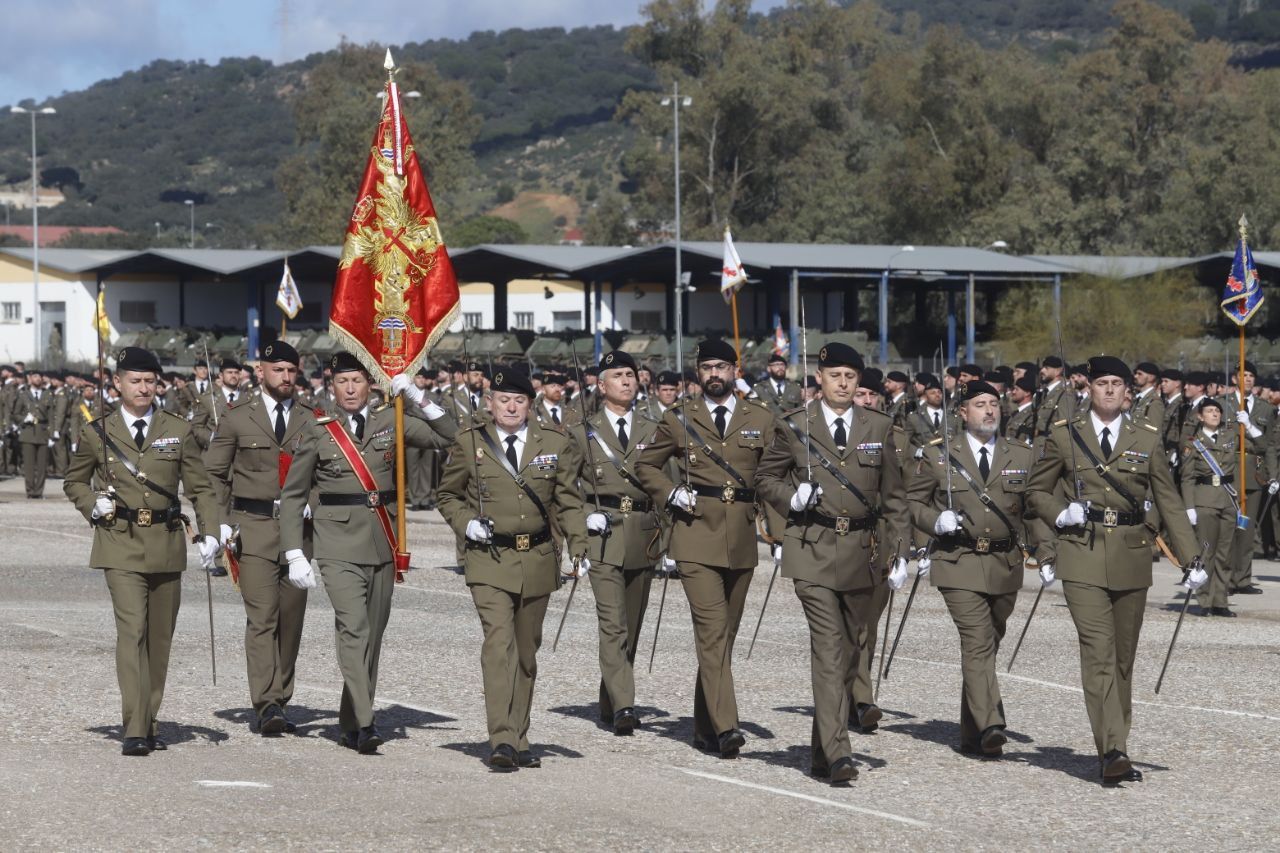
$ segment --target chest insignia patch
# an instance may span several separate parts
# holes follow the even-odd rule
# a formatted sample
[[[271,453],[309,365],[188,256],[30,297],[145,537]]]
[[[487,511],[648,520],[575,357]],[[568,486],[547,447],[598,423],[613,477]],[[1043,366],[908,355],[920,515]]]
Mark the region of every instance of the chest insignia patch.
[[[859,452],[862,452],[873,455],[882,453],[883,443],[879,442],[867,442],[856,445],[855,449]]]
[[[759,440],[762,436],[762,431],[760,430],[743,429],[741,432],[742,437],[747,440]]]

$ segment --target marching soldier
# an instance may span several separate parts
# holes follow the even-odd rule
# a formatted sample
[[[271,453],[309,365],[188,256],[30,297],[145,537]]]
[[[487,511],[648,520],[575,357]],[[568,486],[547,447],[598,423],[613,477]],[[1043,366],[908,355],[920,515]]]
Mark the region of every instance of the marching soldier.
[[[1074,401],[1064,399],[1064,395],[1072,393],[1065,382],[1064,372],[1066,367],[1062,359],[1056,356],[1048,356],[1043,359],[1039,374],[1041,386],[1036,393],[1033,403],[1034,418],[1036,425],[1035,436],[1048,434],[1051,424],[1073,411],[1079,411],[1079,406],[1071,407]]]
[[[679,395],[681,383],[679,375],[673,371],[662,371],[657,374],[653,393],[637,407],[652,420],[659,421],[663,418],[667,409],[674,405]]]
[[[554,371],[549,371],[544,374],[541,397],[536,404],[535,415],[538,420],[556,426],[574,426],[581,423],[581,406],[577,404],[570,406],[565,398],[565,387],[568,377],[564,374]]]
[[[1249,438],[1258,438],[1265,434],[1275,416],[1275,407],[1253,393],[1257,372],[1253,363],[1247,359],[1244,363],[1244,387],[1223,394],[1219,400],[1222,405],[1224,421],[1230,424],[1244,424]],[[1231,593],[1260,594],[1262,589],[1253,584],[1252,565],[1258,526],[1262,521],[1259,517],[1233,537],[1231,559],[1232,568]],[[1246,482],[1236,487],[1244,495],[1247,513],[1250,507],[1261,508],[1263,490],[1267,489],[1273,476],[1267,468],[1260,446],[1257,453],[1246,450]],[[1245,410],[1241,411],[1241,395],[1245,399]],[[1239,374],[1237,369],[1230,378],[1235,379]]]
[[[887,400],[885,411],[893,420],[895,424],[902,425],[906,416],[915,410],[915,401],[907,396],[906,389],[909,383],[909,377],[903,372],[894,370],[887,373],[882,384]]]
[[[1035,425],[1033,407],[1036,388],[1035,381],[1029,376],[1025,375],[1014,380],[1008,396],[1014,407],[1005,424],[1004,435],[1007,439],[1030,446],[1033,442]]]
[[[210,395],[214,389],[209,374],[208,362],[201,358],[194,363],[194,379],[178,392],[182,401],[182,413],[190,421],[201,404],[201,400]]]
[[[113,605],[117,632],[116,665],[122,703],[124,756],[139,756],[168,747],[158,735],[157,715],[164,693],[171,643],[180,603],[181,577],[186,565],[186,517],[181,514],[179,486],[195,507],[199,533],[197,537],[201,562],[210,567],[217,553],[218,508],[190,428],[186,420],[154,408],[154,388],[161,367],[152,352],[127,346],[118,356],[114,383],[121,395],[121,410],[94,421],[83,433],[63,485],[64,493],[95,529],[90,566],[103,570]],[[105,491],[94,490],[95,480],[108,486]]]
[[[28,385],[18,392],[14,400],[10,417],[11,422],[17,425],[17,439],[21,446],[22,466],[27,499],[42,499],[48,470],[50,450],[54,443],[52,434],[56,402],[54,395],[45,386],[44,377],[39,371],[33,370],[27,375]]]
[[[438,451],[406,447],[406,486],[408,490],[408,508],[415,510],[429,510],[435,507],[434,491],[436,482]],[[430,387],[431,375],[426,368],[420,368],[413,377],[414,388],[423,393],[425,399],[433,399],[434,393]]]
[[[244,396],[239,387],[241,366],[233,360],[227,359],[220,364],[220,383],[208,393],[200,397],[198,406],[192,418],[192,429],[202,449],[208,449],[211,437],[232,406]]]
[[[56,478],[64,478],[69,462],[68,445],[70,404],[72,399],[71,394],[72,389],[65,382],[66,374],[58,371],[50,371],[48,392],[53,396],[53,408],[50,424],[50,437],[53,442],[50,446],[50,473]]]
[[[315,417],[305,425],[280,495],[279,547],[287,561],[289,583],[302,590],[315,588],[316,580],[305,550],[304,514],[314,495],[318,505],[312,508],[315,559],[334,610],[338,661],[344,684],[339,712],[340,744],[364,754],[373,754],[384,741],[375,724],[373,708],[382,640],[389,616],[395,573],[404,569],[394,563],[397,550],[394,525],[395,417],[392,407],[370,408],[372,383],[368,372],[352,353],[340,352],[329,359],[340,414]],[[453,423],[439,410],[427,412],[430,422],[414,417],[404,419],[404,438],[407,445],[432,448],[446,447],[456,431]],[[402,374],[393,379],[392,390],[418,402],[410,378]]]
[[[803,389],[799,384],[786,378],[787,358],[774,352],[768,357],[767,368],[768,376],[754,385],[751,390],[755,398],[765,405],[775,416],[803,405]]]
[[[893,542],[904,541],[908,519],[892,420],[876,410],[852,405],[864,363],[858,352],[843,343],[829,343],[820,350],[818,372],[821,395],[819,403],[788,412],[758,467],[755,482],[762,496],[787,518],[782,555],[782,576],[791,578],[809,623],[815,711],[811,739],[811,771],[837,785],[857,777],[847,726],[860,662],[859,635],[876,617],[875,593],[883,584],[882,561],[894,561]],[[897,589],[906,575],[905,560],[897,559],[891,581]],[[890,542],[877,541],[876,528],[883,517]],[[811,473],[805,464],[806,457],[814,463]]]
[[[668,556],[676,562],[692,614],[698,663],[694,713],[694,747],[718,752],[723,758],[735,758],[746,740],[740,729],[731,665],[732,651],[751,578],[758,560],[755,531],[756,495],[753,483],[760,458],[773,441],[780,423],[762,404],[737,398],[733,392],[738,355],[731,345],[718,339],[701,341],[695,358],[702,397],[681,402],[667,411],[650,446],[644,450],[637,465],[637,475],[654,502],[669,508],[674,522]],[[665,463],[673,457],[680,457],[685,481],[679,484],[671,480]]]
[[[599,657],[602,676],[599,692],[599,718],[619,735],[629,735],[640,722],[635,709],[634,662],[639,634],[648,601],[659,523],[653,504],[635,474],[636,460],[652,440],[658,424],[633,407],[637,386],[634,358],[621,350],[608,353],[600,361],[599,385],[602,396],[601,409],[582,426],[568,430],[582,447],[583,459],[594,461],[594,467],[584,471],[581,481],[588,492],[583,504],[593,506],[597,499],[602,511],[587,514],[588,553],[593,567],[588,576],[595,596],[599,629]]]
[[[296,402],[295,387],[300,359],[294,347],[280,340],[265,346],[262,361],[263,396],[230,407],[203,458],[221,505],[225,522],[220,529],[221,544],[238,552],[239,586],[246,610],[245,649],[250,694],[258,733],[266,736],[293,729],[284,712],[294,692],[295,669],[307,601],[307,591],[289,583],[288,561],[282,557],[279,520],[281,486],[304,433],[310,429],[311,414]],[[304,552],[311,552],[310,523],[304,525]]]
[[[1177,465],[1180,461],[1182,446],[1181,440],[1183,424],[1189,416],[1188,402],[1183,393],[1184,387],[1184,374],[1180,370],[1171,368],[1163,371],[1161,375],[1161,392],[1165,405],[1165,413],[1163,422],[1160,426],[1163,446],[1170,459],[1171,465]],[[1180,474],[1175,470],[1175,478]]]
[[[465,542],[465,578],[484,631],[481,660],[490,748],[489,766],[498,772],[540,766],[540,760],[530,749],[528,733],[542,627],[550,595],[557,588],[559,557],[552,539],[553,523],[563,535],[574,569],[580,577],[591,569],[581,494],[576,486],[582,463],[578,444],[562,430],[529,417],[534,394],[530,379],[514,369],[502,369],[492,378],[491,421],[462,432],[451,450],[438,490],[439,509],[444,518]]]
[[[1193,592],[1208,579],[1196,550],[1196,541],[1162,450],[1158,430],[1149,424],[1136,425],[1124,419],[1121,410],[1125,386],[1132,379],[1128,367],[1116,357],[1098,356],[1089,361],[1091,410],[1078,413],[1071,422],[1055,421],[1026,489],[1032,510],[1056,529],[1057,572],[1062,578],[1065,597],[1078,634],[1085,701],[1105,784],[1142,780],[1127,754],[1131,716],[1132,673],[1148,589],[1152,583],[1150,551],[1154,534],[1144,521],[1144,500],[1149,492],[1167,528],[1179,561],[1190,569],[1185,582]],[[1051,583],[1055,575],[1046,572],[1043,581]]]
[[[958,428],[953,410],[944,408],[942,383],[930,374],[920,374],[919,379],[923,387],[923,393],[915,412],[906,418],[905,427],[915,458],[919,458],[919,451],[925,446],[942,441],[945,432],[953,434]],[[948,421],[944,429],[943,418],[947,417]]]
[[[1159,392],[1160,370],[1155,364],[1148,362],[1141,362],[1134,368],[1133,403],[1129,413],[1130,419],[1136,424],[1149,423],[1159,429],[1164,425],[1165,404]]]
[[[915,528],[934,538],[929,575],[932,585],[939,589],[960,635],[962,680],[959,750],[963,753],[998,758],[1007,739],[1004,709],[996,676],[996,657],[1022,583],[1023,563],[1032,529],[1023,519],[1032,515],[1024,500],[1034,453],[1029,445],[999,436],[999,395],[992,385],[977,379],[966,384],[961,403],[962,430],[946,447],[930,447],[914,468],[909,487],[910,508]],[[1044,577],[1051,576],[1052,566],[1042,563]]]

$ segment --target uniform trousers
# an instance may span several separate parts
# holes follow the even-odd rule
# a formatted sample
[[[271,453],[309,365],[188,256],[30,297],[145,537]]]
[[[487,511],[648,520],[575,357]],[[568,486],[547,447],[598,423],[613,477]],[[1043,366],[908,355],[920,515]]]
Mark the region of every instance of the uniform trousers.
[[[856,645],[856,668],[852,691],[852,700],[854,710],[859,704],[868,705],[875,704],[874,680],[871,674],[876,652],[880,618],[883,614],[890,596],[890,590],[887,583],[879,583],[873,588],[860,590],[855,594],[866,600],[858,605],[864,609],[865,615],[858,633]]]
[[[338,721],[343,732],[352,732],[374,724],[374,703],[381,646],[389,615],[394,583],[394,563],[362,564],[319,558],[320,571],[335,614],[335,635],[339,667],[344,681]]]
[[[487,724],[491,749],[505,743],[519,752],[529,750],[528,734],[532,699],[537,671],[536,655],[541,643],[543,623],[550,596],[544,595],[529,598],[484,584],[468,584],[483,630],[481,658]]]
[[[1234,538],[1244,532],[1236,530],[1236,512],[1232,505],[1217,509],[1196,507],[1197,522],[1195,529],[1197,542],[1207,542],[1206,565],[1208,580],[1195,594],[1201,607],[1226,607],[1233,584],[1232,580],[1233,572],[1232,555]]]
[[[1231,589],[1248,587],[1253,583],[1252,566],[1258,526],[1261,519],[1254,517],[1246,530],[1236,530],[1232,541],[1231,558],[1231,573],[1229,593]],[[1249,489],[1245,497],[1246,513],[1255,516],[1261,508],[1265,493],[1262,489]]]
[[[635,706],[634,662],[640,632],[647,606],[651,583],[650,568],[630,571],[605,564],[593,564],[588,576],[596,602],[599,644],[599,660],[602,676],[599,688],[599,712],[601,721],[611,724],[615,711]]]
[[[283,708],[291,699],[294,691],[295,667],[302,634],[308,593],[288,583],[288,565],[245,554],[240,560],[239,585],[246,611],[245,646],[248,680],[253,708],[259,716],[272,704]]]
[[[116,649],[116,667],[122,705],[123,738],[141,738],[157,735],[156,719],[163,697],[172,640],[181,599],[181,572],[149,573],[110,568],[103,570],[112,601],[117,632]]]
[[[939,587],[940,591],[960,636],[962,681],[960,724],[962,744],[978,746],[982,732],[993,726],[1005,726],[1006,722],[996,671],[996,662],[1001,642],[1005,634],[1007,621],[1016,604],[1017,593],[989,594],[963,589]]]
[[[49,457],[49,449],[46,443],[22,442],[22,468],[25,481],[27,498],[39,498],[43,497],[47,473]]]
[[[733,648],[754,569],[739,570],[681,561],[678,568],[691,611],[698,665],[695,689],[694,740],[713,746],[717,743],[719,734],[737,728],[739,722],[731,664]]]

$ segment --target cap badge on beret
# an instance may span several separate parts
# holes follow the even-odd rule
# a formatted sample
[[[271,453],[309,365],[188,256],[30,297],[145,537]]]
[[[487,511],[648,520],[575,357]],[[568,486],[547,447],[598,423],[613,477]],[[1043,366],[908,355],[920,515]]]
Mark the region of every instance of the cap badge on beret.
[[[614,360],[614,353],[611,352],[605,356],[604,361],[605,365],[610,365]]]
[[[826,360],[827,356],[827,348],[823,347],[819,353],[819,360]]]
[[[504,377],[502,373],[498,372],[493,379],[493,385],[499,385],[503,384]]]
[[[273,355],[274,348],[273,350],[274,344],[269,344],[264,351],[264,355],[268,358]]]

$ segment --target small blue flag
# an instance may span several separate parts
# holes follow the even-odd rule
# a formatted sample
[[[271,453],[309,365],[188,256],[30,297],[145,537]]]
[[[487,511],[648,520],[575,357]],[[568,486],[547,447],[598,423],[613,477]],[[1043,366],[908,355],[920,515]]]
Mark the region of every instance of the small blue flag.
[[[1261,306],[1264,300],[1260,281],[1251,251],[1242,233],[1237,246],[1231,270],[1224,289],[1220,305],[1226,316],[1239,326],[1244,326]]]

